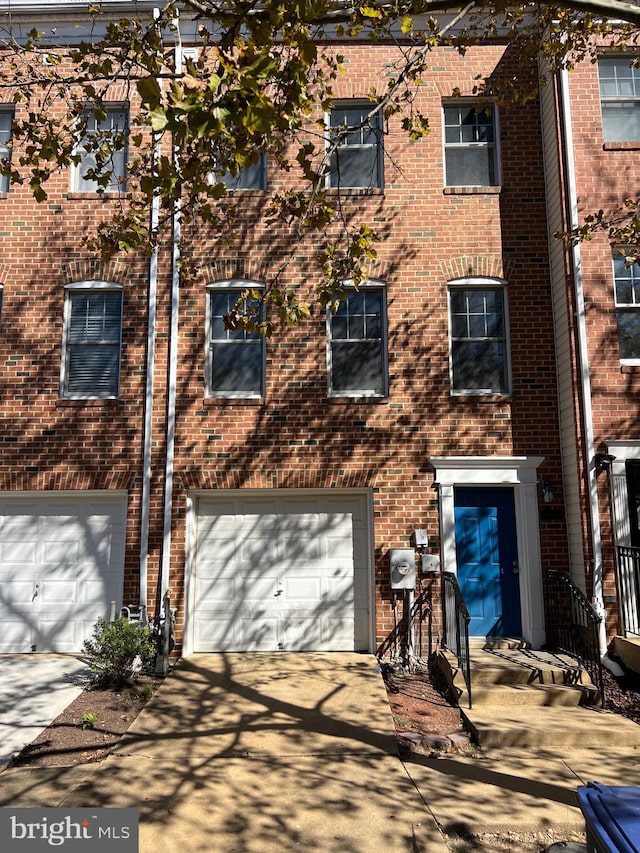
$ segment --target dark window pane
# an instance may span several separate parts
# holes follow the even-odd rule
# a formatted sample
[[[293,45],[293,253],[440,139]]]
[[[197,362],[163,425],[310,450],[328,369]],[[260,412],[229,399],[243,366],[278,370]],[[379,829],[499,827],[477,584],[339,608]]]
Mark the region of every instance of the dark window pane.
[[[620,359],[640,359],[640,311],[634,310],[625,311],[620,310],[616,312],[620,355]]]
[[[485,391],[501,393],[506,392],[506,383],[504,349],[502,342],[486,341],[458,341],[453,343],[453,386],[455,391]]]
[[[446,163],[446,181],[448,186],[497,186],[495,162],[496,153],[494,148],[488,146],[476,148],[447,148],[445,153]]]
[[[243,343],[214,344],[212,348],[212,393],[244,393],[258,395],[262,393],[262,348],[260,344],[241,342]]]
[[[383,354],[381,341],[366,341],[364,342],[333,342],[332,347],[332,382],[333,390],[339,392],[350,392],[359,391],[380,394],[384,393]]]

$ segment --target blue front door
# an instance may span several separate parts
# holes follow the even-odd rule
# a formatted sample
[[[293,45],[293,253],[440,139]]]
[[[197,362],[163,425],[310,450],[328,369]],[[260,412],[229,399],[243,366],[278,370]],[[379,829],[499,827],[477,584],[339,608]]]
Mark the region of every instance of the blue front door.
[[[522,632],[520,607],[519,574],[515,522],[514,494],[511,488],[458,487],[454,489],[456,549],[458,581],[471,618],[469,629],[471,636],[501,636],[520,637]]]

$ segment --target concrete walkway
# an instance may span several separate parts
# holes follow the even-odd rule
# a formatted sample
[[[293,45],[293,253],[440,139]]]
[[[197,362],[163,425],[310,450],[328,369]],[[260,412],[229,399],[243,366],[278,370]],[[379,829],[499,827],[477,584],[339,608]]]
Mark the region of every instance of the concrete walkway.
[[[14,754],[19,753],[24,746],[32,742],[86,687],[90,679],[90,671],[86,663],[72,656],[42,655],[0,655],[0,768],[6,765]]]
[[[479,758],[460,756],[398,758],[393,725],[376,659],[368,655],[343,654],[321,655],[198,655],[181,661],[130,730],[117,753],[101,764],[55,769],[9,769],[0,776],[0,806],[134,806],[140,808],[140,853],[177,850],[183,853],[286,853],[291,850],[324,853],[446,853],[443,833],[554,829],[561,832],[584,829],[584,820],[577,805],[576,788],[592,780],[611,785],[640,785],[638,750],[572,750],[570,756],[556,752],[494,752]]]
[[[117,754],[99,764],[57,769],[9,769],[0,776],[0,806],[135,806],[140,808],[140,853],[177,850],[181,853],[285,853],[289,851],[322,851],[326,853],[397,853],[421,850],[437,853],[447,850],[437,826],[397,756],[397,745],[384,685],[374,656],[353,654],[199,655],[181,661],[129,731]]]

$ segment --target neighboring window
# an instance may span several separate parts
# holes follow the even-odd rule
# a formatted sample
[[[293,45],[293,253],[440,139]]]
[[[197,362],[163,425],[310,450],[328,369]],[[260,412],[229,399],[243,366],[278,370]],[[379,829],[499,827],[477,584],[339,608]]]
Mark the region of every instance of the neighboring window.
[[[454,394],[509,394],[509,369],[505,291],[502,285],[497,286],[489,280],[470,280],[450,283],[449,296],[452,389]]]
[[[120,105],[106,108],[106,116],[98,121],[90,109],[85,113],[86,131],[79,141],[75,153],[82,158],[72,169],[72,190],[76,192],[117,192],[126,190],[128,114],[127,108]],[[100,159],[102,148],[106,144],[112,151],[105,161]]]
[[[625,265],[625,257],[616,255],[613,260],[616,312],[620,360],[625,361],[640,362],[640,266],[635,263],[629,266]]]
[[[365,282],[357,289],[349,287],[334,313],[329,308],[327,320],[328,332],[329,394],[335,396],[384,396],[387,392],[387,363],[386,310],[385,287],[378,283]]]
[[[640,69],[631,66],[632,57],[599,57],[598,64],[604,142],[640,141]]]
[[[227,172],[220,176],[216,176],[216,180],[224,183],[228,191],[241,190],[266,190],[266,159],[265,155],[261,154],[257,162],[244,168],[235,176]]]
[[[119,395],[122,313],[122,290],[119,286],[103,282],[68,285],[65,296],[65,323],[62,372],[62,396],[73,398],[115,398]]]
[[[335,106],[331,111],[328,118],[330,141],[339,137],[339,145],[330,160],[329,186],[336,188],[383,188],[383,153],[381,119],[379,112],[369,118],[369,114],[376,104],[370,102],[359,104],[353,102]]]
[[[10,164],[11,158],[11,149],[12,127],[14,113],[13,108],[9,108],[0,106],[0,161],[6,161],[3,165]],[[0,174],[0,193],[7,193],[9,190],[9,185],[10,181],[9,176]]]
[[[499,182],[497,139],[497,112],[495,107],[486,107],[478,111],[474,103],[457,102],[452,104],[445,104],[443,108],[444,118],[445,184],[450,187],[498,186]]]
[[[634,547],[640,547],[640,462],[631,460],[626,460],[625,467],[629,508],[630,530],[630,544]]]
[[[208,288],[208,320],[207,395],[212,396],[235,397],[261,397],[264,393],[265,353],[265,338],[257,332],[227,329],[225,325],[225,317],[236,305],[245,291],[259,289],[263,286],[252,282],[234,281],[217,282]],[[241,301],[241,310],[253,309],[262,310],[258,304],[251,305],[251,296]]]

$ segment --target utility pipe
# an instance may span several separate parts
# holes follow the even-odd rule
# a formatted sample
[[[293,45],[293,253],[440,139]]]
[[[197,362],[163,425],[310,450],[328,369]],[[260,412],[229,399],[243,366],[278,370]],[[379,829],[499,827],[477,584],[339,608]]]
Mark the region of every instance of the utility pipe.
[[[607,649],[603,584],[602,544],[596,474],[594,429],[587,332],[580,244],[572,246],[572,260],[577,330],[577,346],[579,378],[582,395],[583,426],[587,468],[587,479],[593,561],[593,606],[601,618],[599,629],[599,651],[602,663],[615,675],[622,675],[622,669],[609,658]],[[560,106],[565,158],[568,228],[570,232],[579,226],[578,204],[576,189],[576,175],[570,105],[568,71],[564,68],[559,72],[560,82]]]

